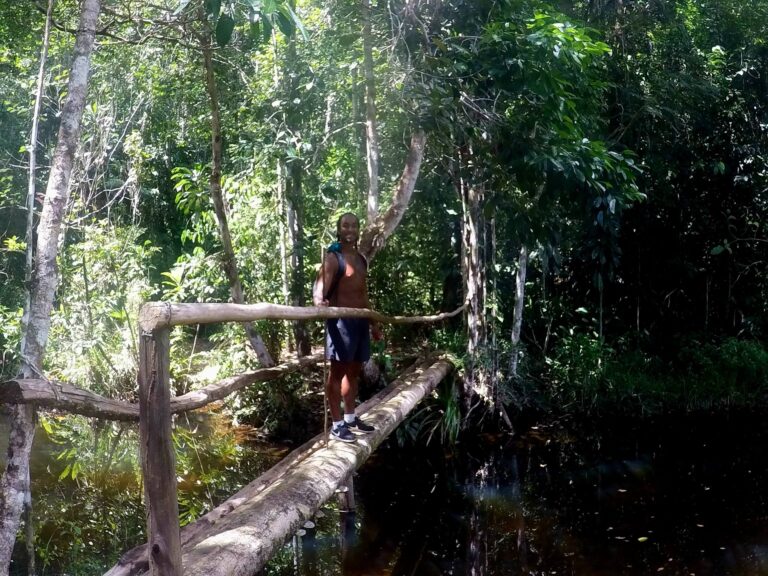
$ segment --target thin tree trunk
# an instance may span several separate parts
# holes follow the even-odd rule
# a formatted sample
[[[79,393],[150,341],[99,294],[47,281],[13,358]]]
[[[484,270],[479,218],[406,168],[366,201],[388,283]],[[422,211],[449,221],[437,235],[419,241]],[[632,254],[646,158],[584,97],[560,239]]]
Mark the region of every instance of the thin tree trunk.
[[[283,279],[283,291],[285,303],[290,306],[304,306],[306,302],[304,292],[304,249],[303,245],[304,227],[302,188],[301,176],[304,163],[299,152],[287,161],[283,157],[278,162],[278,189],[280,197],[281,210],[286,219],[280,221],[280,251],[282,259]],[[289,96],[295,93],[297,75],[291,73],[293,64],[296,60],[296,40],[293,36],[289,38],[283,63],[284,73],[282,82],[278,65],[280,59],[277,47],[277,36],[273,31],[272,38],[272,47],[275,56],[274,60],[273,77],[275,91],[279,93],[283,89]],[[306,356],[311,353],[312,348],[305,322],[295,321],[291,323],[293,333],[293,342],[298,356]],[[300,134],[300,116],[294,111],[283,113],[283,122],[287,131],[292,134]],[[325,134],[330,134],[331,113],[333,109],[333,101],[330,96],[326,102]],[[291,1],[291,8],[295,10],[295,2]]]
[[[373,57],[373,45],[371,23],[371,11],[370,0],[363,0],[362,5],[364,68],[365,78],[366,128],[368,183],[367,208],[367,222],[372,223],[378,217],[379,209],[379,182],[380,158],[376,112],[376,93]]]
[[[283,304],[290,305],[289,259],[288,238],[287,226],[286,222],[288,218],[288,208],[286,198],[286,185],[287,174],[286,163],[284,159],[280,158],[277,162],[277,199],[280,212],[283,217],[279,218],[279,242],[281,266],[281,278],[283,298]]]
[[[304,289],[305,283],[304,265],[303,220],[302,166],[297,158],[288,164],[288,172],[286,196],[288,209],[288,230],[291,249],[291,305],[301,307],[306,305]],[[311,344],[309,334],[305,322],[297,321],[292,323],[296,343],[297,355],[301,357],[311,354]]]
[[[463,239],[464,251],[462,268],[466,287],[468,344],[469,366],[466,391],[468,396],[476,395],[490,404],[492,400],[489,379],[482,355],[486,349],[488,331],[486,313],[486,285],[485,264],[482,258],[481,235],[484,227],[482,214],[484,202],[484,189],[473,173],[471,182],[463,176],[460,185],[463,213]],[[468,157],[460,158],[463,174],[467,173]],[[467,154],[472,155],[471,148]]]
[[[291,272],[287,275],[287,295],[286,304],[303,307],[306,303],[304,289],[305,284],[303,236],[303,206],[302,175],[304,164],[300,152],[284,163],[284,195],[286,219],[286,247],[290,248],[290,260],[286,259],[286,269]],[[288,39],[284,64],[288,81],[287,88],[289,94],[295,94],[297,74],[292,74],[292,67],[297,60],[295,35]],[[305,322],[293,321],[292,326],[294,339],[298,356],[305,356],[311,353],[311,343]],[[285,117],[286,129],[293,134],[299,134],[301,121],[296,111],[290,111]],[[332,99],[327,101],[326,122],[326,129],[330,131],[330,117],[332,109]],[[278,74],[276,70],[276,87],[279,86]],[[291,8],[295,10],[295,2],[291,1]],[[275,62],[278,61],[276,47],[275,49]]]
[[[513,315],[513,322],[510,341],[511,345],[510,372],[510,376],[513,380],[518,378],[518,367],[520,352],[520,338],[524,308],[524,304],[525,286],[528,262],[528,248],[524,243],[520,249],[518,260],[518,267],[516,275],[516,284],[515,299]]]
[[[418,176],[423,158],[426,141],[426,134],[422,129],[418,129],[412,134],[410,147],[403,172],[389,208],[386,213],[380,215],[373,221],[369,221],[361,236],[360,245],[360,251],[370,262],[383,247],[402,219],[408,207]]]
[[[222,139],[220,113],[217,89],[212,58],[212,39],[209,32],[202,40],[202,48],[206,85],[211,113],[212,151],[212,167],[210,179],[210,191],[219,230],[222,247],[222,265],[229,282],[231,297],[234,303],[243,304],[245,301],[228,224],[227,209],[221,186],[222,158]],[[250,323],[246,323],[244,326],[251,345],[261,365],[267,367],[275,364],[265,345],[263,340]]]
[[[351,105],[351,111],[353,134],[354,142],[357,144],[358,152],[355,163],[355,182],[357,186],[358,196],[358,201],[360,206],[367,204],[366,180],[367,176],[367,128],[365,125],[361,102],[364,100],[364,96],[361,92],[361,87],[364,94],[364,83],[361,85],[359,81],[359,67],[355,67],[351,72],[352,76]],[[366,161],[362,161],[365,157]]]
[[[46,16],[41,56],[37,80],[37,85],[35,101],[33,112],[29,146],[29,172],[27,201],[26,256],[25,279],[25,286],[31,286],[34,258],[34,210],[36,191],[36,159],[37,155],[39,119],[44,87],[44,77],[49,45],[50,31],[55,0],[49,0]],[[26,532],[26,543],[28,563],[27,568],[27,573],[32,576],[36,573],[33,511],[31,493],[28,488],[24,498],[24,521]],[[26,293],[25,309],[29,311],[31,302],[31,293],[27,287]],[[30,481],[28,476],[26,483],[30,487]]]
[[[21,376],[36,377],[42,374],[42,365],[50,327],[50,318],[58,280],[56,260],[60,235],[69,197],[69,185],[75,153],[79,139],[82,118],[86,97],[91,56],[100,9],[100,0],[84,0],[75,45],[66,99],[62,111],[57,144],[55,149],[38,230],[34,270],[29,290],[28,306],[23,316],[21,349],[22,363]],[[11,410],[7,464],[0,485],[0,574],[7,575],[25,495],[29,489],[29,457],[34,436],[36,415],[33,407],[14,405]]]

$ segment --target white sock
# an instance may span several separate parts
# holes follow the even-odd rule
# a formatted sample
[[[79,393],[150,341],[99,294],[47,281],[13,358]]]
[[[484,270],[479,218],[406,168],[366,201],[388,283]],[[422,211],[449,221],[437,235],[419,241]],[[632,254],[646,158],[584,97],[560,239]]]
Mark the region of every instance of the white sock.
[[[340,420],[342,421],[334,421],[333,424],[333,429],[338,429],[344,422],[344,420]]]
[[[354,413],[350,414],[345,413],[344,416],[344,421],[349,424],[355,422],[356,416]]]

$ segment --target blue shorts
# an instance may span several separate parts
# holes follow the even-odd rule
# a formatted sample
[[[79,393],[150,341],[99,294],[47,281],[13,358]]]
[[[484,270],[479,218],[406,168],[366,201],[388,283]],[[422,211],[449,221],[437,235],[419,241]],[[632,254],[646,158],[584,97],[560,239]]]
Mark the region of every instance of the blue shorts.
[[[370,357],[370,327],[369,320],[365,318],[339,318],[326,320],[327,331],[326,352],[327,359],[343,362],[366,362]]]

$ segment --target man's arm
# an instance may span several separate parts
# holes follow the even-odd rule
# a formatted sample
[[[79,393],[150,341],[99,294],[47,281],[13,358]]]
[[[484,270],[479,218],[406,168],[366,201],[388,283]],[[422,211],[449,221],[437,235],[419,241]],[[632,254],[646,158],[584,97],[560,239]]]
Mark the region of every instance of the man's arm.
[[[326,287],[332,286],[337,273],[338,273],[339,263],[338,259],[333,253],[326,253],[322,265],[320,273],[320,277],[313,295],[313,303],[317,306],[329,306],[330,302],[325,299]]]

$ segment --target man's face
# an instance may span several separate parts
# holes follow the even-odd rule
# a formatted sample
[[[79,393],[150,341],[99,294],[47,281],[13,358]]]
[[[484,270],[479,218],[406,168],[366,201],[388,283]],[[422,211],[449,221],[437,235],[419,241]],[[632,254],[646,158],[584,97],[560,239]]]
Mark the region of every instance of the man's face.
[[[340,219],[338,230],[338,234],[340,241],[347,243],[353,243],[358,240],[359,232],[359,221],[353,214],[346,214]]]

